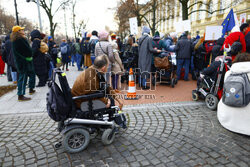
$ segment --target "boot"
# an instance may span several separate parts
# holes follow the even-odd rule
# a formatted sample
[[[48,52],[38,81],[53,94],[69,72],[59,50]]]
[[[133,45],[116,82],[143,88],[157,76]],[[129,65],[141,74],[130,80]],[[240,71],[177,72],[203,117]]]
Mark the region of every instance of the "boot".
[[[29,89],[29,94],[31,95],[35,93],[36,91],[32,88]]]
[[[23,95],[19,95],[18,97],[18,101],[28,101],[32,99],[27,97],[26,97]]]

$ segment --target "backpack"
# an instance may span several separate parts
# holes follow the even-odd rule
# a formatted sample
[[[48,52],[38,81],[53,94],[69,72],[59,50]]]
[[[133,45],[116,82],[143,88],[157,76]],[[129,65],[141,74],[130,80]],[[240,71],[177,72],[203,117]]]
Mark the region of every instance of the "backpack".
[[[59,69],[54,69],[53,72],[52,80],[49,84],[49,91],[47,94],[47,99],[46,97],[47,105],[47,111],[50,118],[57,122],[66,120],[68,118],[74,117],[76,113],[75,110],[75,106],[72,100],[71,90],[69,86],[66,78],[65,73],[61,72],[61,70]],[[56,74],[58,74],[59,84],[60,82],[60,88],[58,85],[55,81]]]
[[[223,95],[222,99],[223,103],[229,106],[236,107],[243,107],[248,105],[250,101],[250,83],[248,78],[247,73],[242,73],[240,74],[230,74],[224,83],[223,90]]]
[[[95,40],[91,40],[90,45],[91,53],[93,54],[95,52],[95,48],[96,44],[99,40],[97,39],[93,39]]]
[[[81,52],[84,54],[90,54],[91,52],[91,50],[90,43],[85,41],[82,43],[81,50]]]
[[[68,49],[67,45],[65,45],[61,47],[61,54],[67,54],[68,50]]]
[[[51,54],[53,55],[57,55],[58,53],[58,49],[54,47],[51,49]]]

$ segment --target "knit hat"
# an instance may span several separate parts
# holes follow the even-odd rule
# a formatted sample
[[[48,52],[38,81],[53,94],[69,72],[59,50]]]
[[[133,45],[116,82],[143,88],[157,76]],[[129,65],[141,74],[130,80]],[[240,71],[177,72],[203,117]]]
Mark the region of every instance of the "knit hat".
[[[107,31],[103,30],[104,31],[99,32],[99,36],[100,40],[106,40],[108,38],[109,34]]]
[[[52,39],[52,36],[48,36],[48,40]]]
[[[244,23],[240,26],[240,30],[242,33],[243,30],[249,26],[249,24],[248,23]]]
[[[160,35],[158,31],[156,31],[154,35],[156,37],[160,37]]]
[[[146,26],[143,26],[142,33],[144,34],[145,33],[149,34],[150,32],[150,28]]]

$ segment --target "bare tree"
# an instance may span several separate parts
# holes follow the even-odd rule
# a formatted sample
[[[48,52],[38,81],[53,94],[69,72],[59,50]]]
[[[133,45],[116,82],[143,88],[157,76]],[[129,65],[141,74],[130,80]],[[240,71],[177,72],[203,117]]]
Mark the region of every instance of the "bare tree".
[[[72,25],[74,33],[74,37],[76,40],[77,36],[76,28],[75,17],[76,17],[75,12],[76,0],[73,0],[72,3]]]
[[[82,35],[81,34],[82,30],[86,28],[86,24],[88,23],[83,20],[81,20],[78,27],[77,25],[76,27],[77,31],[77,35],[78,37]]]
[[[54,11],[54,5],[53,7],[54,1],[55,0],[38,0],[40,1],[40,5],[45,11],[48,17],[50,25],[50,34],[54,39],[54,33],[57,26],[57,24],[53,19],[56,13],[64,6],[68,4],[71,0],[62,0],[59,4],[55,9]],[[36,3],[35,1],[32,2]]]
[[[234,6],[240,2],[242,1],[239,0],[235,0],[223,8],[221,9],[211,10],[211,6],[210,6],[212,1],[213,0],[211,0],[207,2],[206,2],[199,0],[193,3],[188,3],[192,1],[188,0],[178,0],[182,5],[182,18],[183,20],[187,20],[189,15],[193,14],[191,13],[200,12],[206,12],[210,14],[212,14],[216,12],[225,10],[233,6]],[[205,7],[205,9],[198,9],[198,8],[195,10],[190,11],[190,9],[196,5],[199,5],[197,4],[204,5]],[[219,5],[217,4],[219,3],[215,4],[213,5]]]

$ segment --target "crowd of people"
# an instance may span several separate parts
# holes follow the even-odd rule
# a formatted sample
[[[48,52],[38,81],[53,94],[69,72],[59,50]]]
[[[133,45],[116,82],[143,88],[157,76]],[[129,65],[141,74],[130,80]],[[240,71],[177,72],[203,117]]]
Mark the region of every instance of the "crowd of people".
[[[185,32],[178,37],[175,33],[166,34],[165,36],[161,33],[156,31],[151,38],[150,34],[151,30],[145,25],[142,30],[142,36],[136,40],[135,36],[131,35],[122,40],[114,33],[110,34],[105,31],[96,32],[95,30],[90,33],[85,33],[82,39],[78,38],[74,40],[69,40],[63,39],[60,44],[56,44],[51,36],[47,36],[37,30],[33,30],[30,34],[31,39],[27,40],[23,27],[18,26],[14,26],[10,34],[6,36],[4,41],[1,41],[0,72],[0,76],[7,75],[8,81],[12,82],[18,86],[18,90],[17,94],[20,101],[31,100],[25,94],[26,84],[29,78],[29,94],[35,93],[35,87],[43,87],[50,79],[53,68],[60,67],[64,70],[69,71],[69,66],[76,66],[78,71],[83,71],[92,66],[96,57],[102,55],[106,55],[109,61],[109,64],[105,78],[107,82],[112,84],[113,89],[117,92],[120,92],[119,88],[125,72],[132,68],[137,68],[140,70],[139,83],[143,90],[150,89],[149,78],[154,81],[158,77],[156,71],[160,69],[155,67],[154,60],[155,57],[160,57],[167,52],[175,52],[177,61],[176,70],[177,80],[183,79],[188,82],[190,72],[194,81],[201,75],[207,74],[207,71],[216,70],[216,66],[212,65],[217,61],[216,57],[223,55],[223,48],[231,46],[230,56],[233,61],[237,54],[243,52],[250,53],[250,28],[248,23],[245,23],[240,26],[240,30],[234,30],[229,34],[215,41],[205,41],[205,34],[201,38],[198,34],[194,39],[188,32]],[[7,64],[6,73],[4,73],[5,63]],[[38,83],[36,86],[36,75],[38,78]]]

